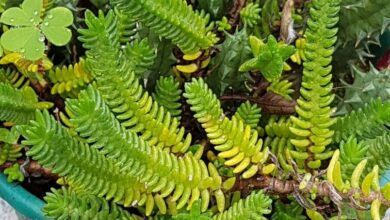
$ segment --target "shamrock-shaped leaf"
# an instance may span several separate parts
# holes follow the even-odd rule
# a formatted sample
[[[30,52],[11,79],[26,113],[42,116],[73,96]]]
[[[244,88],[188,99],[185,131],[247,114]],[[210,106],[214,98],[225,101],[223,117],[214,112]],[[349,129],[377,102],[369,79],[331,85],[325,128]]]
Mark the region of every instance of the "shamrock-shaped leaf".
[[[21,53],[26,59],[34,61],[43,57],[45,45],[44,42],[46,38],[52,43],[57,46],[63,46],[71,39],[71,31],[67,27],[73,23],[73,17],[72,13],[69,9],[62,7],[58,7],[51,10],[47,13],[43,20],[40,18],[43,8],[41,0],[25,0],[20,7],[13,7],[8,9],[1,15],[0,22],[13,27],[13,28],[5,32],[1,37],[1,44],[5,50]]]
[[[260,70],[265,79],[270,82],[279,79],[282,73],[283,69],[284,62],[295,52],[295,47],[282,44],[278,44],[277,40],[271,35],[270,35],[266,44],[265,44],[259,39],[253,36],[250,37],[250,41],[252,52],[255,57],[242,64],[240,68],[240,71]]]
[[[40,27],[43,33],[50,42],[57,46],[63,46],[67,44],[71,38],[71,31],[66,27],[70,26],[73,22],[73,16],[71,11],[66,8],[62,7],[58,7],[49,11],[43,21],[43,25]]]

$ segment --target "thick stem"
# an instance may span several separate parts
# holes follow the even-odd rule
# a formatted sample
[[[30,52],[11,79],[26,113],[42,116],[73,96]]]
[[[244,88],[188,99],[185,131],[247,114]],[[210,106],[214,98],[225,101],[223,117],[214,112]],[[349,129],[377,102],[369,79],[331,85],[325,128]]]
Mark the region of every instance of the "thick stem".
[[[379,192],[371,192],[368,196],[364,196],[361,190],[353,189],[346,193],[342,193],[337,191],[329,182],[325,181],[315,182],[311,182],[303,189],[299,189],[300,182],[293,180],[281,180],[277,178],[269,176],[259,176],[254,178],[248,179],[239,179],[236,183],[232,190],[233,191],[250,191],[256,189],[264,189],[268,192],[272,194],[280,195],[287,194],[291,194],[297,191],[302,194],[306,194],[310,193],[311,189],[316,188],[317,192],[316,193],[317,197],[327,197],[331,198],[340,196],[342,200],[347,201],[353,201],[351,200],[359,201],[364,204],[368,204],[372,203],[375,199],[379,199],[384,206],[390,207],[390,201],[386,200],[383,195]],[[356,192],[360,194],[359,199],[354,199],[353,196]]]

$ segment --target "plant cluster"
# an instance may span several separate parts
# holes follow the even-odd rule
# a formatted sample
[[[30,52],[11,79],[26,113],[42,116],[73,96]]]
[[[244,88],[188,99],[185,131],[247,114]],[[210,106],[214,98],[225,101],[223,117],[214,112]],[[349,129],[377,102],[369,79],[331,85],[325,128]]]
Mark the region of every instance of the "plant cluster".
[[[359,15],[367,15],[383,3],[363,1],[350,5],[351,1],[331,0],[297,1],[287,0],[244,1],[216,0],[107,0],[91,1],[29,0],[20,1],[6,0],[0,6],[2,29],[1,37],[0,104],[0,169],[12,182],[55,180],[50,192],[45,192],[43,212],[51,219],[213,219],[217,220],[250,219],[381,219],[390,207],[390,183],[380,185],[380,179],[390,167],[390,88],[389,69],[379,70],[371,64],[367,48],[356,47],[356,57],[334,60],[340,51],[350,49],[349,44],[356,40],[356,46],[370,44],[370,37],[387,30],[387,18],[382,16],[390,13],[390,6],[383,4],[379,14],[366,19]],[[345,59],[352,63],[349,72],[332,66],[347,65]]]

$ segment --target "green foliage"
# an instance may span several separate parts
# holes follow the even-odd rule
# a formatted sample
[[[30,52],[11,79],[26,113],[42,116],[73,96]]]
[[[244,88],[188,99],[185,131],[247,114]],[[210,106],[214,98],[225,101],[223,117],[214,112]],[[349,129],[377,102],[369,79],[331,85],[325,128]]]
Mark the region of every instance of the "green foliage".
[[[5,142],[1,147],[0,145],[0,165],[4,164],[7,161],[11,161],[11,162],[15,161],[19,158],[23,156],[23,155],[21,152],[21,151],[23,147],[21,145],[11,144]]]
[[[0,108],[2,109],[0,112],[0,121],[6,121],[14,123],[19,124],[25,123],[34,118],[34,113],[36,109],[43,109],[52,107],[52,103],[43,102],[39,102],[37,96],[34,91],[31,87],[25,87],[21,89],[17,89],[7,84],[0,83]]]
[[[378,97],[385,101],[390,100],[390,70],[384,70],[380,71],[374,68],[371,64],[369,72],[365,72],[359,69],[355,66],[352,66],[352,70],[354,78],[353,84],[348,84],[344,82],[346,87],[345,91],[345,95],[338,109],[338,114],[345,114],[353,110],[363,107],[366,103],[370,102],[372,98]]]
[[[276,94],[281,96],[287,100],[290,101],[292,101],[291,93],[295,92],[293,91],[295,90],[291,88],[293,84],[289,80],[280,78],[279,80],[276,80],[271,83],[267,88],[267,91],[270,91]]]
[[[372,139],[385,133],[389,132],[389,128],[385,125],[390,123],[390,102],[383,102],[379,99],[373,100],[365,105],[365,106],[342,117],[338,117],[336,123],[332,127],[335,133],[334,136],[334,141],[339,142],[342,140],[348,140],[352,136],[356,137],[359,141],[366,139]]]
[[[78,92],[86,87],[90,83],[91,83],[93,79],[91,74],[85,69],[85,62],[82,58],[79,62],[73,65],[69,65],[68,67],[64,66],[62,68],[58,67],[49,71],[49,77],[50,81],[54,84],[51,90],[51,94],[60,94],[66,96],[74,97],[77,96]]]
[[[125,14],[137,19],[147,27],[161,36],[170,40],[180,48],[184,53],[193,53],[198,51],[201,49],[207,49],[215,44],[218,39],[214,33],[210,32],[206,26],[209,21],[208,16],[203,12],[200,13],[193,11],[192,6],[187,5],[185,1],[179,0],[173,0],[168,2],[164,0],[136,0],[132,1],[120,0],[110,0],[111,5],[115,6]]]
[[[67,44],[71,38],[71,31],[67,27],[73,23],[73,15],[69,9],[62,7],[57,7],[47,12],[45,17],[41,20],[41,12],[43,9],[42,0],[24,0],[20,7],[13,7],[8,9],[1,15],[0,22],[15,27],[1,35],[1,45],[7,50],[22,53],[26,59],[35,61],[43,57],[45,46],[44,42],[46,37],[50,42],[57,46],[63,46]]]
[[[181,102],[180,102],[182,91],[179,87],[179,82],[177,82],[172,76],[170,77],[160,77],[160,78],[157,82],[155,91],[154,98],[159,104],[167,109],[173,117],[177,117],[179,120],[181,117]]]
[[[231,0],[198,0],[199,8],[202,10],[206,11],[212,18],[217,19],[221,19],[225,14],[226,16],[226,12],[230,6],[233,1]]]
[[[14,181],[23,182],[24,180],[24,175],[21,171],[20,169],[20,165],[16,163],[17,164],[14,164],[10,167],[7,168],[3,171],[4,173],[7,177],[7,181],[10,182],[16,182]]]
[[[120,37],[120,42],[123,44],[125,44],[132,41],[135,36],[137,32],[137,20],[131,17],[126,14],[122,13],[121,11],[116,8],[114,10],[116,15],[118,19],[118,30]]]
[[[293,201],[289,204],[285,204],[283,203],[279,200],[277,200],[277,202],[273,204],[275,204],[275,211],[271,219],[274,220],[306,220],[306,218],[303,214],[303,209],[297,202]]]
[[[52,219],[68,219],[72,220],[77,219],[112,219],[131,220],[135,220],[136,218],[132,216],[126,211],[122,208],[117,205],[113,202],[110,203],[103,199],[92,195],[87,194],[77,193],[71,190],[64,188],[58,190],[56,189],[52,189],[52,192],[46,194],[44,198],[46,203],[42,211],[46,214],[46,216]]]
[[[217,188],[220,183],[220,177],[211,178],[206,166],[202,160],[197,160],[192,155],[187,155],[179,160],[172,154],[150,145],[135,134],[125,130],[110,112],[109,108],[104,103],[101,96],[91,86],[87,90],[81,93],[78,100],[67,101],[67,105],[73,113],[73,118],[71,120],[80,136],[84,138],[91,147],[99,149],[101,153],[115,160],[115,165],[119,167],[121,171],[125,171],[131,175],[135,176],[145,187],[155,193],[160,192],[160,198],[154,197],[161,213],[165,215],[166,209],[163,199],[172,193],[174,196],[170,202],[177,202],[177,209],[181,208],[188,202],[189,206],[201,196],[202,200],[202,210],[205,211],[208,206],[209,193],[208,188],[212,187]],[[149,215],[152,210],[153,204],[146,203],[146,214]]]
[[[341,43],[345,44],[351,42],[356,45],[359,45],[359,43],[363,42],[363,44],[370,43],[379,43],[379,35],[385,31],[385,30],[389,30],[390,20],[389,13],[390,15],[390,6],[387,2],[379,0],[362,0],[358,1],[352,0],[342,0],[342,9],[340,13],[340,18],[339,29],[340,31],[338,35]]]
[[[369,161],[368,164],[369,167],[373,167],[375,164],[379,165],[380,171],[385,171],[390,169],[390,158],[389,154],[390,150],[390,133],[387,133],[374,139],[365,141],[368,147],[368,149],[367,156]]]
[[[289,46],[284,44],[278,44],[274,36],[270,35],[266,44],[265,44],[259,39],[252,35],[249,39],[252,51],[254,58],[249,60],[240,66],[240,71],[260,70],[263,75],[267,81],[272,82],[280,78],[283,70],[284,61],[286,61],[290,56],[294,54],[295,50],[293,46]]]
[[[173,216],[172,219],[177,220],[212,220],[211,216],[210,218],[210,213],[206,213],[206,214],[201,213],[201,204],[198,200],[197,202],[194,202],[189,213],[180,213]]]
[[[264,146],[269,148],[274,155],[278,158],[279,163],[284,170],[288,171],[292,170],[292,166],[289,163],[288,159],[292,159],[287,156],[287,150],[291,151],[293,150],[293,146],[289,140],[294,136],[289,129],[292,125],[292,121],[287,117],[281,117],[279,118],[275,116],[271,116],[266,126],[265,127],[265,131],[267,136],[264,142]]]
[[[133,71],[134,65],[130,62],[123,62],[126,60],[120,51],[119,38],[116,27],[117,19],[111,10],[105,17],[101,12],[97,18],[90,11],[86,11],[86,22],[88,29],[78,30],[83,35],[78,38],[84,43],[84,47],[88,49],[87,54],[87,66],[91,72],[96,82],[96,87],[102,95],[104,99],[116,115],[117,119],[121,121],[122,126],[133,132],[142,133],[142,137],[152,145],[165,148],[172,148],[172,152],[185,152],[188,148],[191,142],[191,135],[184,136],[184,128],[179,128],[179,124],[177,119],[171,117],[170,113],[154,101],[150,95],[144,91],[135,75]]]
[[[126,45],[124,49],[124,54],[127,60],[126,60],[129,66],[130,64],[132,71],[133,69],[137,77],[141,77],[145,72],[147,70],[153,65],[156,58],[156,56],[155,49],[150,46],[148,41],[145,39],[143,40],[136,40]]]
[[[243,90],[244,83],[249,77],[246,75],[237,73],[240,66],[242,64],[250,57],[250,49],[248,43],[248,38],[247,34],[245,30],[240,30],[242,31],[238,31],[233,35],[227,34],[224,43],[217,46],[220,52],[213,60],[211,66],[212,69],[215,69],[211,75],[205,79],[210,87],[218,96],[224,94],[225,90],[230,87],[234,90]]]
[[[265,0],[263,5],[261,13],[263,14],[261,15],[262,21],[262,29],[263,37],[271,34],[271,27],[277,22],[275,21],[280,21],[280,10],[278,4],[278,0]]]
[[[144,185],[139,183],[130,173],[125,173],[121,172],[119,167],[115,165],[115,160],[106,157],[95,148],[89,146],[78,138],[74,137],[67,129],[59,124],[47,111],[40,112],[36,111],[35,121],[31,121],[28,125],[24,125],[19,127],[21,133],[25,139],[22,143],[31,147],[27,154],[37,161],[44,167],[51,168],[53,172],[64,178],[65,183],[77,192],[83,192],[101,197],[105,196],[106,199],[113,199],[114,202],[121,202],[124,206],[128,206],[135,200],[140,201],[141,197],[140,190],[144,189]]]
[[[187,98],[187,103],[191,104],[191,110],[195,113],[194,117],[199,121],[205,130],[210,141],[215,146],[214,148],[221,153],[217,155],[226,160],[224,165],[234,167],[233,173],[242,173],[243,178],[248,178],[254,175],[259,169],[258,164],[264,163],[267,158],[267,153],[261,152],[263,141],[259,139],[257,131],[251,129],[250,125],[245,125],[243,121],[233,116],[231,120],[226,117],[223,112],[219,101],[202,79],[193,79],[192,82],[185,85],[185,90],[184,97]],[[263,151],[267,152],[268,148]]]
[[[338,216],[356,219],[365,215],[377,220],[382,215],[381,206],[388,206],[390,185],[380,188],[379,179],[383,171],[390,168],[390,104],[388,100],[388,72],[372,68],[367,74],[353,66],[352,76],[347,73],[342,79],[355,81],[350,85],[336,87],[346,98],[340,102],[334,100],[332,80],[336,82],[342,77],[330,74],[339,14],[340,5],[350,4],[350,0],[279,1],[183,0],[107,0],[99,1],[47,0],[11,0],[2,18],[17,25],[3,26],[3,37],[13,32],[18,34],[11,45],[18,45],[18,51],[7,51],[0,64],[7,65],[0,73],[0,120],[6,122],[0,130],[0,164],[5,163],[10,178],[22,180],[24,171],[20,163],[23,158],[30,159],[52,173],[63,189],[47,194],[45,211],[48,217],[63,219],[178,219],[186,220],[205,219],[326,219]],[[78,38],[65,48],[51,47],[68,38],[69,10],[78,15],[73,27],[81,27]],[[293,56],[295,48],[275,39],[283,39],[287,28],[303,35],[295,43],[298,50]],[[26,55],[38,55],[19,49],[27,44],[31,50],[44,45],[43,56],[29,61]],[[302,82],[299,100],[292,100],[293,85],[292,79]],[[39,100],[53,100],[57,108],[53,111],[38,111],[52,106]],[[290,58],[292,62],[289,71],[290,76],[282,75]],[[39,42],[25,42],[38,32]],[[212,19],[209,27],[209,14],[194,11],[192,7],[209,12]],[[235,106],[235,102],[243,103],[230,119]],[[264,194],[261,188],[273,193],[272,200]],[[188,82],[177,83],[171,73]],[[371,208],[363,212],[357,211],[359,206]],[[345,116],[336,116],[361,107]],[[78,11],[85,8],[86,14],[80,16]],[[371,4],[361,0],[356,5]],[[372,101],[374,95],[383,99]],[[140,217],[130,215],[134,210]],[[341,106],[337,113],[333,106]],[[33,85],[38,95],[27,84]],[[103,10],[94,15],[91,11]],[[34,32],[27,34],[19,29]],[[259,38],[269,40],[264,44]],[[338,61],[339,66],[349,66]],[[241,195],[251,195],[241,200]],[[61,5],[67,8],[52,8]]]
[[[252,129],[256,129],[260,120],[261,116],[260,111],[261,113],[261,108],[259,108],[256,104],[252,104],[248,101],[245,101],[247,102],[241,104],[238,108],[234,116],[238,119],[243,121],[245,123],[243,124],[249,125]]]
[[[304,63],[303,77],[300,91],[301,96],[297,101],[296,111],[300,117],[292,117],[293,125],[290,129],[293,134],[298,136],[291,140],[297,151],[304,152],[310,152],[314,157],[305,156],[305,159],[301,158],[298,160],[306,162],[307,166],[313,169],[317,169],[321,166],[321,162],[320,158],[325,151],[326,154],[327,146],[332,142],[333,131],[329,128],[337,121],[331,118],[332,110],[330,105],[335,96],[330,93],[333,87],[331,81],[332,77],[330,64],[332,59],[332,55],[334,50],[333,45],[336,41],[337,28],[335,28],[338,21],[338,13],[340,9],[340,0],[317,0],[312,2],[312,7],[310,10],[310,17],[307,22],[308,28],[305,34],[307,38],[305,46],[305,51],[306,59]]]
[[[250,220],[255,219],[265,220],[268,219],[263,216],[271,212],[271,208],[272,200],[261,191],[254,191],[246,198],[235,203],[226,211],[213,217],[213,219],[218,220],[237,220],[246,219]]]
[[[240,12],[240,17],[243,23],[249,27],[253,27],[253,26],[257,25],[261,18],[260,16],[260,12],[261,10],[258,4],[250,3],[249,2]]]
[[[367,152],[367,151],[369,147],[364,141],[358,142],[357,139],[352,136],[351,136],[345,141],[341,141],[340,146],[340,163],[343,168],[343,177],[347,178],[347,177],[351,176],[355,168],[362,160],[366,158]]]
[[[22,156],[22,155],[21,151],[23,147],[22,146],[17,144],[18,138],[19,140],[20,135],[17,130],[14,127],[10,130],[9,130],[5,128],[0,128],[0,142],[2,142],[2,144],[0,147],[0,165],[3,165],[6,161],[10,161],[11,162],[15,161]]]
[[[30,82],[27,77],[26,77],[17,71],[10,69],[12,68],[9,68],[5,69],[0,69],[0,82],[2,82],[6,84],[11,84],[13,87],[18,88],[22,88],[29,85]]]

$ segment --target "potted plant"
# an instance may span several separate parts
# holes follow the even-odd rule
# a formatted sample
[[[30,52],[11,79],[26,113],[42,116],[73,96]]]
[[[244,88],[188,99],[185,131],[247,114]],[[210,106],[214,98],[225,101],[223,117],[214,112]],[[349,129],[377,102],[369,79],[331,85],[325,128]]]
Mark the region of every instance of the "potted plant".
[[[344,219],[382,219],[390,205],[390,183],[386,183],[386,172],[390,167],[390,69],[385,56],[379,61],[370,48],[389,27],[386,16],[390,11],[390,5],[378,0],[368,1],[315,0],[311,1],[285,0],[246,1],[214,0],[109,0],[93,1],[3,0],[0,21],[4,27],[1,35],[0,108],[0,166],[3,173],[0,177],[0,196],[23,214],[32,219]]]

